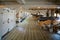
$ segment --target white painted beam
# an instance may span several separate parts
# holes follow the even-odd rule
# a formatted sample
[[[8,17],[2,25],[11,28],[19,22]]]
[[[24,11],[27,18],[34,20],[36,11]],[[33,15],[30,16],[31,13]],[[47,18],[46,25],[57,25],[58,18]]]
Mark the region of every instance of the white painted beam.
[[[22,1],[25,5],[25,0],[23,0]]]
[[[17,0],[17,2],[21,4],[21,3],[25,4],[25,0]]]

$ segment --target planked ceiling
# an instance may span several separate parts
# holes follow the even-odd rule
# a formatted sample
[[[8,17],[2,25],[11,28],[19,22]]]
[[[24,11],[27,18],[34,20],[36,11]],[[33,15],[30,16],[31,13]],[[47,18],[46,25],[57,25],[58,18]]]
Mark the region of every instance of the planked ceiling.
[[[46,5],[44,4],[52,5],[50,4],[56,5],[60,5],[60,0],[1,0],[0,1],[1,4],[1,1],[4,2],[16,2],[21,4],[30,5]]]
[[[55,4],[55,5],[60,5],[60,0],[25,0],[28,5],[29,3],[32,4],[33,3],[33,4],[37,4],[38,3],[38,4]],[[31,3],[31,2],[33,2]],[[36,2],[38,2],[36,3]]]
[[[27,9],[31,7],[35,7],[33,6],[37,7],[35,6],[40,7],[48,7],[52,6],[55,7],[56,5],[60,6],[60,0],[0,0],[0,4],[6,4],[11,5],[9,4],[14,5],[21,5]]]

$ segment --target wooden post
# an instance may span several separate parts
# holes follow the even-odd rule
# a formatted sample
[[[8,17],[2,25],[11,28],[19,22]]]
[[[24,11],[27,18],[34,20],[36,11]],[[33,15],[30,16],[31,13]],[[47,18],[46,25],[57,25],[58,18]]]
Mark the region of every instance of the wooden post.
[[[53,19],[54,15],[54,10],[51,10],[51,19],[52,17],[51,22],[51,27],[53,27],[53,23],[54,19],[53,21],[54,17]]]
[[[46,17],[49,17],[49,10],[47,10]]]

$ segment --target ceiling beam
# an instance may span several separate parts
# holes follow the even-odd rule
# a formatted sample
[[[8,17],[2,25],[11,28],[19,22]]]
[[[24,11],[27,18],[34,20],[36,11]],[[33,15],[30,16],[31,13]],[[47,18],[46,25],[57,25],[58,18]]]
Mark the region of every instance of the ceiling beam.
[[[25,0],[23,0],[22,1],[25,5]]]
[[[16,0],[17,2],[21,4],[25,4],[25,0]]]

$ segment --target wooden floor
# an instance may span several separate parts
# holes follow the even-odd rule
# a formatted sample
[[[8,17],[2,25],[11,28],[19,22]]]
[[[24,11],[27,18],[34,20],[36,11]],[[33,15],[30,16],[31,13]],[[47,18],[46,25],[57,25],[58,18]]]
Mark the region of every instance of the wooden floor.
[[[5,36],[2,40],[52,40],[51,35],[50,33],[43,30],[39,28],[39,27],[36,20],[31,16],[26,19],[21,23],[17,24],[19,26],[15,28],[10,32],[10,33]]]

